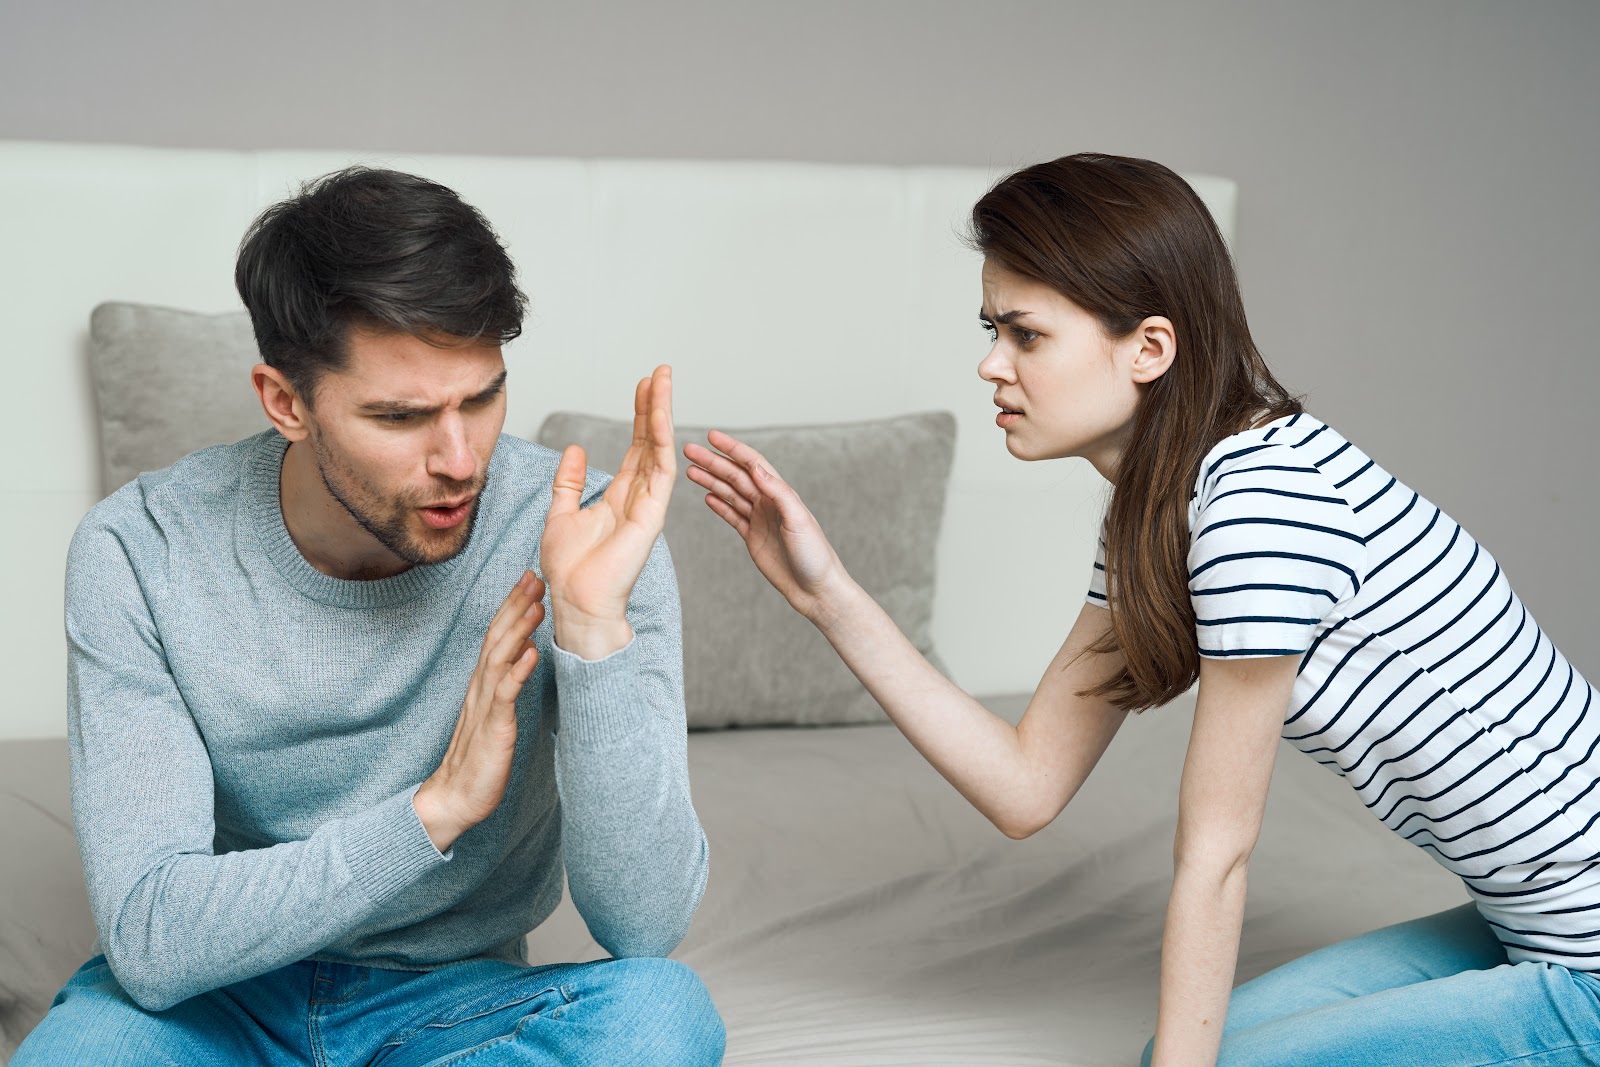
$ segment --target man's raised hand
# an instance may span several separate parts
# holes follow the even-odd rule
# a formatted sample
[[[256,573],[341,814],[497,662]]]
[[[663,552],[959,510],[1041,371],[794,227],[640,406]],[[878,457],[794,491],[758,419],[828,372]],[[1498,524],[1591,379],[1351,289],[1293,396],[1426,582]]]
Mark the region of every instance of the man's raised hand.
[[[631,591],[663,526],[676,472],[671,403],[671,368],[663,364],[635,387],[633,438],[617,473],[598,502],[581,509],[587,457],[577,444],[566,447],[555,475],[553,492],[540,550],[541,569],[550,586],[556,645],[586,659],[598,659],[625,646],[633,636],[624,614]]]
[[[450,743],[439,767],[417,790],[412,802],[423,825],[438,851],[445,852],[462,832],[487,818],[500,803],[509,780],[517,733],[516,699],[539,658],[530,636],[543,619],[545,583],[531,571],[526,571],[493,617],[480,648],[480,654]]]

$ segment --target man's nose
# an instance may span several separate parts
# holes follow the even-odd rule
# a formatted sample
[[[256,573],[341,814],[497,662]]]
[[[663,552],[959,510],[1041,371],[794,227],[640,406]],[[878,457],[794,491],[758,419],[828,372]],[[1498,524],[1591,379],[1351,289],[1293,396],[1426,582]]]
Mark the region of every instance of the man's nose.
[[[468,481],[475,475],[477,464],[476,457],[469,445],[464,426],[459,418],[446,418],[441,420],[439,432],[434,439],[427,466],[428,474],[456,481]]]

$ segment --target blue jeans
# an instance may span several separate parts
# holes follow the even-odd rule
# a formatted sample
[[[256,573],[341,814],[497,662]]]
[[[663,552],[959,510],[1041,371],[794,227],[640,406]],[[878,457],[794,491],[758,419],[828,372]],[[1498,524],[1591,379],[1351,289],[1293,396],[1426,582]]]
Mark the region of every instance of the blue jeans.
[[[488,1064],[593,1067],[639,1064],[696,1067],[721,1063],[725,1029],[702,982],[689,967],[668,959],[642,958],[530,967],[491,961],[467,961],[425,973],[303,961],[190,999],[159,1013],[142,1010],[124,992],[101,955],[84,964],[57,996],[48,1015],[19,1048],[10,1067],[61,1067],[65,1065],[190,1067],[195,1064],[338,1067],[480,1067]]]
[[[1323,1067],[1363,1065],[1390,1067],[1481,1067],[1514,1063],[1518,1067],[1547,1067],[1600,1064],[1600,975],[1543,963],[1512,963],[1472,903],[1437,914],[1388,927],[1312,952],[1234,989],[1229,1004],[1217,1067]],[[1142,1063],[1148,1067],[1152,1048],[1147,1045]]]

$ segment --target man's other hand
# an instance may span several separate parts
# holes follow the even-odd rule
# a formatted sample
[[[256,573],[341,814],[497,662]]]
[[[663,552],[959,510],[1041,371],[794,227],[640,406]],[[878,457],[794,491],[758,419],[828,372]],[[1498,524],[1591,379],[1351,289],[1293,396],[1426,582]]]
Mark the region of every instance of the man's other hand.
[[[490,621],[450,744],[438,769],[425,781],[414,796],[414,808],[438,851],[446,852],[461,833],[487,818],[501,801],[510,777],[517,732],[516,699],[539,658],[530,636],[543,619],[545,583],[531,571],[526,571]]]

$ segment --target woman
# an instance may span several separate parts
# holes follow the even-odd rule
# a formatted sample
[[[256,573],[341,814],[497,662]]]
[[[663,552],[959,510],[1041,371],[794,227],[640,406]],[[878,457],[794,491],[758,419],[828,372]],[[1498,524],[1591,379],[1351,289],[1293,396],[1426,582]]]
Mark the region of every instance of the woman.
[[[995,342],[978,371],[992,385],[1007,448],[1018,459],[1086,458],[1114,487],[1087,602],[1016,727],[988,712],[923,660],[881,609],[854,584],[800,498],[757,452],[719,431],[684,450],[709,506],[742,536],[758,569],[828,640],[918,750],[1008,837],[1023,838],[1049,823],[1075,794],[1129,712],[1160,706],[1200,682],[1180,791],[1174,877],[1163,936],[1158,1026],[1145,1060],[1157,1064],[1555,1064],[1600,1062],[1600,819],[1600,714],[1587,715],[1596,694],[1542,634],[1489,556],[1455,523],[1302,408],[1274,379],[1251,340],[1227,249],[1200,199],[1174,172],[1144,160],[1077,154],[1004,178],[973,208],[973,241],[984,255],[982,320]],[[1244,906],[1247,862],[1258,834],[1279,735],[1347,779],[1376,818],[1463,878],[1473,903],[1328,947],[1230,991]]]

